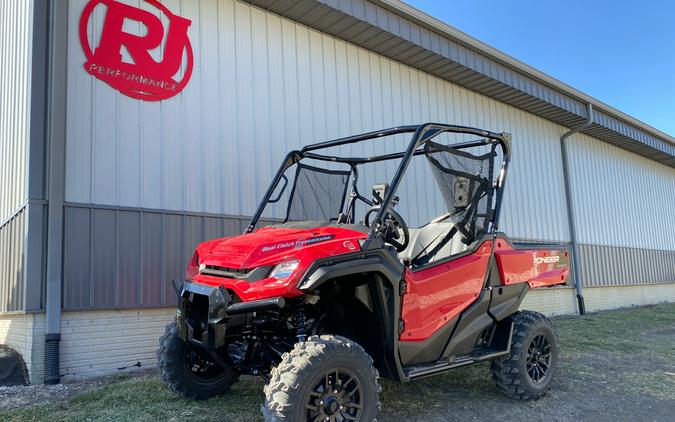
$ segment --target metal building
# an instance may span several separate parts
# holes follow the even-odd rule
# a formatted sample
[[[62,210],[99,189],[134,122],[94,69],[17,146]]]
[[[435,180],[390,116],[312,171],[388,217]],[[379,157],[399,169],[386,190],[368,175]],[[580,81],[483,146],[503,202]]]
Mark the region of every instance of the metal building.
[[[574,255],[574,285],[532,293],[524,305],[550,314],[568,313],[666,301],[675,301],[675,139],[484,44],[397,0],[303,0],[294,2],[266,0],[98,0],[42,1],[2,0],[0,8],[0,342],[16,348],[26,360],[34,383],[115,371],[121,367],[153,365],[156,342],[174,312],[175,294],[170,280],[180,278],[197,242],[242,231],[285,152],[304,144],[397,125],[439,121],[512,133],[514,151],[501,226],[515,241],[564,244]],[[161,46],[154,49],[149,34],[162,28]],[[419,175],[420,201],[424,202],[425,175]],[[138,86],[144,85],[153,95],[139,94]],[[99,61],[104,47],[114,52]]]

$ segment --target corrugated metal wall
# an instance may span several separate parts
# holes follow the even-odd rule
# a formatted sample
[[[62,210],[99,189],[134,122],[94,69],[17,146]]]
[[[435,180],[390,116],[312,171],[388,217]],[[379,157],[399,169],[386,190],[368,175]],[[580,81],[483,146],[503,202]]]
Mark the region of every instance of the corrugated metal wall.
[[[103,206],[97,207],[71,206],[66,208],[64,242],[64,285],[63,308],[70,310],[89,308],[109,308],[176,305],[176,294],[171,281],[183,282],[187,264],[197,244],[205,239],[220,237],[224,234],[242,233],[248,223],[248,219],[223,218],[218,216],[188,215],[167,211],[142,211]]]
[[[582,134],[569,139],[569,155],[571,170],[571,185],[575,195],[575,216],[578,223],[578,235],[580,243],[625,247],[675,251],[675,169],[661,165],[652,161]]]
[[[79,46],[69,49],[67,187],[67,201],[236,215],[251,215],[285,152],[307,143],[395,125],[437,121],[479,126],[498,131],[511,131],[514,136],[514,156],[503,227],[517,237],[561,241],[567,240],[558,138],[563,129],[544,120],[266,12],[232,0],[190,2],[166,1],[167,8],[193,20],[190,32],[196,65],[190,83],[180,96],[160,103],[146,103],[125,97],[83,71],[84,56]],[[70,45],[78,46],[77,23],[85,1],[70,2]],[[420,190],[437,189],[429,179],[416,182]],[[92,39],[96,39],[102,16],[90,28]]]
[[[24,304],[24,244],[25,222],[25,212],[22,210],[0,228],[0,313],[23,310]]]
[[[583,134],[578,134],[568,140],[571,171],[571,183],[575,198],[575,216],[578,226],[578,232],[581,274],[584,284],[595,286],[675,282],[675,185],[675,170]]]
[[[597,286],[642,284],[671,283],[675,282],[675,250],[661,250],[582,244],[579,248],[581,277],[584,285]]]
[[[26,150],[28,126],[30,66],[31,2],[20,0],[3,0],[0,4],[0,70],[0,224],[12,216],[26,200]]]
[[[24,310],[24,251],[25,215],[24,211],[27,197],[26,154],[28,140],[29,92],[30,83],[32,2],[20,0],[5,0],[0,2],[0,312]]]
[[[195,58],[193,77],[181,95],[159,103],[131,100],[85,72],[77,30],[80,14],[87,0],[69,2],[69,28],[66,199],[70,204],[66,211],[64,304],[68,309],[168,304],[172,300],[171,277],[179,277],[196,241],[238,232],[244,220],[239,216],[251,215],[285,152],[307,143],[396,125],[438,121],[481,127],[513,133],[514,151],[501,228],[516,239],[568,242],[559,140],[565,128],[298,24],[234,0],[184,1],[163,1],[169,9],[193,21],[189,31]],[[433,207],[436,187],[424,171],[409,172],[418,199],[413,206],[401,203],[404,213],[416,214],[419,203]],[[104,15],[97,10],[89,26],[90,39],[97,39]],[[383,152],[386,146],[375,145],[356,148],[356,153]],[[616,230],[606,236],[622,245],[624,233]],[[596,220],[581,222],[585,234]],[[608,278],[588,277],[594,285]],[[643,163],[639,162],[633,171],[641,174]],[[86,204],[99,204],[95,210]]]

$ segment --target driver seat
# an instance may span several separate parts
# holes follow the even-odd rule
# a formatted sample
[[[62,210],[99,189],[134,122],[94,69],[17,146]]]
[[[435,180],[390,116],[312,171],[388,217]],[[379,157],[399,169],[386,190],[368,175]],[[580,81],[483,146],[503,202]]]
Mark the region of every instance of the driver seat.
[[[432,222],[424,226],[417,229],[409,229],[410,235],[410,240],[409,244],[405,250],[399,254],[399,258],[410,262],[426,248],[426,252],[432,250],[437,243],[453,228],[453,223],[442,221],[440,222]],[[431,263],[440,259],[463,252],[469,247],[461,241],[461,235],[456,233],[428,262]]]

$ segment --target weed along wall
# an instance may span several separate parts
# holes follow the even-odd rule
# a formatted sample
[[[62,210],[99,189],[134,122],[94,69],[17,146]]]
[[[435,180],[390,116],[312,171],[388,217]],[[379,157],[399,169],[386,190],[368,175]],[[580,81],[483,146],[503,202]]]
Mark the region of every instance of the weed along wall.
[[[172,280],[182,281],[195,246],[205,240],[243,232],[286,152],[310,143],[384,128],[432,121],[477,127],[513,134],[513,153],[500,227],[516,243],[570,248],[569,203],[577,226],[578,276],[587,311],[675,300],[675,237],[665,227],[675,208],[675,146],[668,137],[594,103],[594,126],[567,139],[572,201],[567,201],[560,137],[587,118],[585,104],[572,88],[543,83],[538,76],[506,65],[494,54],[462,46],[452,33],[422,25],[412,15],[363,0],[351,11],[335,9],[318,0],[306,4],[344,19],[345,24],[309,24],[309,15],[302,10],[284,11],[281,3],[230,0],[190,1],[121,1],[75,0],[28,10],[23,20],[32,24],[34,51],[62,45],[62,54],[47,59],[56,71],[46,74],[46,63],[30,62],[33,76],[25,94],[45,109],[28,109],[26,124],[45,131],[42,137],[26,134],[12,138],[26,147],[30,168],[17,177],[24,181],[26,193],[10,205],[1,204],[0,239],[4,239],[0,262],[12,261],[20,273],[39,261],[44,271],[11,277],[0,273],[0,341],[21,351],[29,366],[33,383],[45,380],[45,337],[59,343],[59,377],[76,378],[154,365],[157,341],[174,314],[177,300]],[[528,295],[525,306],[551,315],[580,312],[573,279],[568,286]],[[414,214],[430,203],[435,187],[430,173],[411,174],[420,203],[400,203],[400,213]],[[483,69],[473,65],[470,72],[485,72],[483,86],[460,78],[466,56],[485,54]],[[3,236],[11,225],[14,233],[26,233],[21,255],[12,252],[15,236]],[[12,220],[12,211],[27,203],[25,220]],[[381,37],[353,34],[357,22]],[[38,90],[39,74],[50,82],[50,91]],[[499,94],[498,89],[520,90],[521,97]],[[427,60],[414,61],[415,52],[429,54]],[[1,152],[0,168],[13,159]],[[47,17],[56,22],[48,32]],[[49,112],[47,121],[37,120]]]

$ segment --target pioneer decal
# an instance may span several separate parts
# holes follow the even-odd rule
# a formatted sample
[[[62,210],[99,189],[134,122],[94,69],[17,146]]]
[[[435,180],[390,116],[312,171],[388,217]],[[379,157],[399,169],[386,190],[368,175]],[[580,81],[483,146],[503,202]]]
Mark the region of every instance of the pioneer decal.
[[[336,237],[334,235],[324,235],[306,239],[302,239],[298,240],[285,242],[269,245],[262,247],[261,252],[264,253],[273,252],[286,249],[295,249],[307,246],[326,241],[331,240]]]
[[[84,67],[89,74],[104,82],[127,96],[148,101],[155,101],[167,99],[176,95],[184,89],[190,78],[193,66],[193,54],[188,34],[190,20],[174,14],[157,0],[141,0],[144,9],[115,0],[89,0],[81,15],[79,29],[80,40],[86,59]],[[90,24],[95,9],[105,14],[100,34],[90,33]],[[128,32],[128,28],[136,28],[139,34]],[[158,62],[152,55],[161,54]]]
[[[534,257],[534,263],[535,265],[544,264],[558,263],[560,260],[560,256],[555,255],[557,256],[536,257]]]

